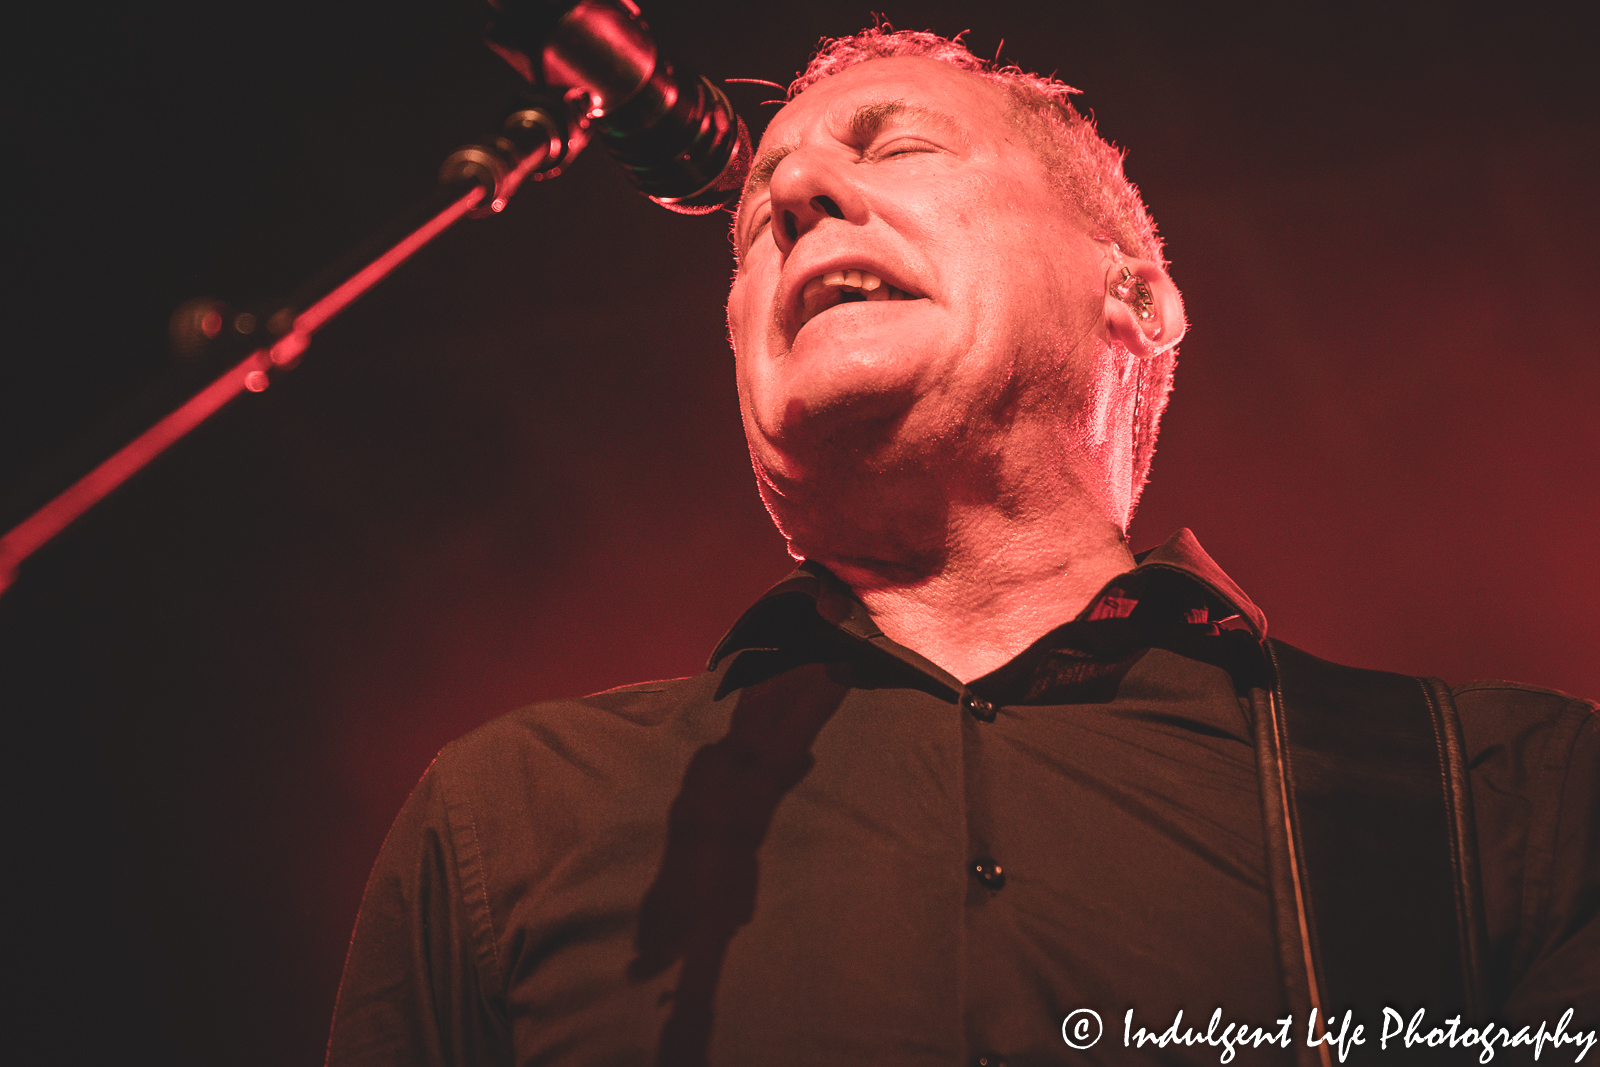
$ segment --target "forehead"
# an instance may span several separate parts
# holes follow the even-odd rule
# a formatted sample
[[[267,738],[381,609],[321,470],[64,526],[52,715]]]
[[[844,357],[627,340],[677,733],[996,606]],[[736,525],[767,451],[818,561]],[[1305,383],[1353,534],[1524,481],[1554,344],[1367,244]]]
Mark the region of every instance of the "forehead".
[[[893,57],[870,60],[817,82],[783,108],[773,119],[762,139],[761,149],[797,144],[819,136],[849,141],[860,125],[858,116],[862,109],[876,105],[903,104],[899,115],[958,126],[966,133],[987,128],[992,121],[1003,118],[1009,102],[1004,90],[969,72],[926,57]]]

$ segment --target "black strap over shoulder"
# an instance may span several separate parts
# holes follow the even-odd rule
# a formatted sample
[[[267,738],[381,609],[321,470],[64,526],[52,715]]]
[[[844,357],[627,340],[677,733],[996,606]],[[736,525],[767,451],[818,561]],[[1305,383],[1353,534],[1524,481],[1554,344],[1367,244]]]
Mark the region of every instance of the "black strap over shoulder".
[[[1257,746],[1267,824],[1269,864],[1283,966],[1292,1004],[1316,1006],[1323,1017],[1353,1009],[1375,1039],[1385,1006],[1407,1015],[1424,1005],[1435,1024],[1459,1011],[1468,1021],[1485,1017],[1484,919],[1473,822],[1460,729],[1449,690],[1439,681],[1339,666],[1269,638],[1266,644],[1276,680],[1271,694],[1257,692]]]

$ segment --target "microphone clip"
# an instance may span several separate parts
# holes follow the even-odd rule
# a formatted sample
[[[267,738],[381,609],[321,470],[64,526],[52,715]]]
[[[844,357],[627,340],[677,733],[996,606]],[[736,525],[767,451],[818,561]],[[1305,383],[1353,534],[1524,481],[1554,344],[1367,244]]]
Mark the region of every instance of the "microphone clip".
[[[555,177],[584,149],[589,137],[588,93],[575,88],[564,91],[548,86],[524,91],[509,110],[498,133],[490,139],[457,149],[443,163],[438,177],[442,185],[469,181],[485,188],[487,194],[469,214],[479,218],[502,211],[509,200],[525,180],[538,181]]]
[[[496,13],[489,28],[488,45],[533,85],[582,90],[588,97],[587,115],[595,132],[641,192],[671,210],[694,214],[709,213],[738,199],[753,155],[747,130],[723,91],[711,81],[664,60],[632,0],[490,0]]]

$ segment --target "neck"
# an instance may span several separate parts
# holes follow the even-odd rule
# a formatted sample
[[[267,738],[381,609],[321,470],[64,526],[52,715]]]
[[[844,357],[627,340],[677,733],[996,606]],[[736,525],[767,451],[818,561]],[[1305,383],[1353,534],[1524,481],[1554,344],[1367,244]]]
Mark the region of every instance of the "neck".
[[[940,665],[966,683],[1000,668],[1047,632],[1077,615],[1108,581],[1135,565],[1119,531],[1083,526],[1042,543],[1025,538],[1005,555],[955,560],[934,573],[910,578],[901,568],[875,566],[873,561],[854,559],[821,560],[857,593],[885,635]]]
[[[997,669],[1046,633],[1077,615],[1110,580],[1135,565],[1119,526],[1082,486],[1059,478],[1027,479],[1020,490],[1006,494],[961,492],[961,479],[876,479],[857,494],[834,483],[829,493],[806,494],[805,507],[792,496],[768,497],[795,553],[821,562],[854,590],[885,634],[967,682]],[[778,508],[807,517],[801,526],[785,521]]]

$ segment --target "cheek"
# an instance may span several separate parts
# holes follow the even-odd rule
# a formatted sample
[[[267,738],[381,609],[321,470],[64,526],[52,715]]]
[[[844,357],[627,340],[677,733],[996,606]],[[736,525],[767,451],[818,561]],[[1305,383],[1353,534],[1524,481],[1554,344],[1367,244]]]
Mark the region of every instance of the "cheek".
[[[727,316],[730,339],[736,353],[752,349],[766,329],[775,285],[774,271],[767,265],[755,262],[753,256],[747,256],[745,264],[740,267],[730,288]]]
[[[739,342],[746,316],[745,307],[746,289],[740,285],[741,276],[737,274],[730,289],[726,313],[730,344],[737,355],[739,349]]]
[[[753,379],[759,375],[755,364],[762,349],[763,324],[765,317],[761,311],[761,300],[748,270],[742,270],[737,276],[730,290],[727,312],[729,342],[734,354],[736,386],[741,408],[748,419],[753,404],[752,391]]]

